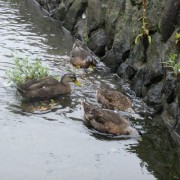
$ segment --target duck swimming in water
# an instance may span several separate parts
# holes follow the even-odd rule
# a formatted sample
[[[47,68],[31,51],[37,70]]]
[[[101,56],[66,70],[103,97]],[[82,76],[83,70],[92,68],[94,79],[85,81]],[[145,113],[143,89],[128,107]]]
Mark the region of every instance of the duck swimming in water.
[[[61,96],[62,95],[70,94],[71,93],[71,89],[70,82],[72,82],[78,85],[79,85],[79,81],[78,83],[76,76],[73,74],[67,74],[62,77],[60,82],[52,77],[48,77],[37,79],[35,79],[29,80],[22,84],[18,84],[17,86],[17,90],[21,95],[24,99],[49,99]]]
[[[96,97],[98,102],[101,103],[103,108],[111,109],[113,110],[128,111],[132,106],[132,102],[127,96],[122,93],[118,91],[102,90],[97,90],[96,93]]]
[[[119,112],[111,111],[113,110],[104,109],[94,106],[84,102],[82,102],[82,103],[84,110],[84,115],[85,123],[98,131],[103,133],[115,135],[128,135],[131,137],[140,137],[141,133],[136,129],[132,127],[131,127],[129,122],[125,117],[121,116]]]
[[[90,66],[96,66],[97,62],[97,59],[95,55],[79,40],[77,39],[76,38],[70,55],[70,63],[74,66],[76,66],[82,68],[88,68]]]

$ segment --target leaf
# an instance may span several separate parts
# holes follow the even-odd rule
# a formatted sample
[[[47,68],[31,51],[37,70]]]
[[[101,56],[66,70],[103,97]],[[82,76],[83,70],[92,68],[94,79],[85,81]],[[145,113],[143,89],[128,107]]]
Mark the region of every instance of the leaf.
[[[135,44],[138,45],[142,36],[144,35],[142,34],[140,34],[136,36],[135,40]]]
[[[150,45],[152,41],[152,40],[151,36],[148,35],[148,41]]]

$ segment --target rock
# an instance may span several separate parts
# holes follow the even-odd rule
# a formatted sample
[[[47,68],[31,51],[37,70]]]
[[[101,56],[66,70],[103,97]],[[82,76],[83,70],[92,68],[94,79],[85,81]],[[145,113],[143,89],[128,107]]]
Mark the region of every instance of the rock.
[[[117,57],[121,62],[125,61],[125,59],[123,59],[123,54],[129,51],[130,51],[131,47],[131,40],[133,35],[132,30],[132,24],[125,26],[123,25],[125,24],[129,24],[132,19],[133,19],[132,15],[133,11],[130,12],[131,4],[127,3],[129,1],[126,1],[125,6],[125,10],[123,10],[125,14],[121,17],[120,15],[117,21],[114,38],[114,42],[113,43],[112,48],[115,53]],[[135,11],[134,13],[136,14]],[[130,32],[131,30],[131,34]]]
[[[117,57],[112,48],[109,52],[108,50],[105,55],[102,59],[103,62],[109,67],[110,67],[112,72],[117,72],[117,70],[119,66],[122,62],[121,60],[117,59]]]
[[[131,2],[133,6],[138,5],[142,5],[142,0],[131,0]]]
[[[85,44],[87,44],[89,37],[88,38],[87,28],[86,23],[87,25],[87,18],[81,18],[83,17],[79,18],[78,19],[78,20],[75,26],[73,32],[75,40],[77,38],[83,42]],[[87,15],[84,13],[82,16],[84,15],[85,16]]]
[[[132,80],[135,75],[137,71],[138,70],[133,67],[133,66],[126,63],[122,63],[118,69],[117,72],[118,76],[119,76],[124,79],[131,80]]]
[[[151,37],[154,33],[159,32],[159,24],[161,23],[159,23],[162,16],[162,13],[165,8],[167,5],[167,1],[170,1],[168,0],[164,0],[158,1],[154,0],[152,1],[148,1],[147,8],[147,12],[148,24],[148,28],[150,32]]]
[[[147,53],[146,62],[147,60],[146,68],[147,66],[147,75],[145,80],[144,85],[148,87],[149,85],[157,83],[162,80],[164,75],[164,71],[162,62],[164,59],[164,54],[163,56],[164,51],[163,50],[164,46],[162,45],[161,38],[158,32],[154,36],[154,40],[152,42],[149,46],[146,53]]]
[[[164,42],[166,42],[172,34],[174,32],[176,23],[177,21],[178,16],[180,13],[180,1],[178,0],[172,0],[167,3],[166,8],[163,13],[160,24],[160,29],[162,34],[162,38]]]
[[[111,49],[113,44],[115,32],[118,19],[122,14],[122,17],[124,12],[123,10],[125,2],[125,0],[120,0],[122,1],[116,0],[110,0],[112,1],[108,1],[106,16],[105,21],[105,27],[107,28],[105,28],[108,39],[107,37],[107,48],[108,50]]]
[[[162,93],[163,83],[161,82],[157,83],[159,84],[152,85],[152,86],[149,90],[147,94],[144,99],[147,104],[153,107],[156,111],[157,112],[163,111],[162,110],[162,101],[161,96],[162,98]]]
[[[131,84],[131,89],[135,91],[135,92],[138,97],[143,97],[144,95],[145,90],[146,92],[144,85],[144,80],[146,76],[146,68],[143,68],[141,69],[137,72],[135,77],[132,79]]]
[[[107,2],[104,0],[90,0],[92,1],[88,1],[88,5],[87,14],[88,14],[87,19],[87,36],[89,37],[87,43],[89,47],[95,54],[100,56],[100,57],[104,56],[105,52],[106,42],[105,21],[107,5]]]
[[[87,14],[88,14],[87,19],[87,28],[88,34],[91,38],[91,34],[92,32],[97,30],[100,26],[104,25],[105,21],[105,17],[107,6],[107,2],[104,0],[90,0],[88,1],[88,5]]]
[[[172,102],[174,103],[169,104],[168,109],[167,109],[169,114],[174,118],[176,118],[178,114],[178,112],[177,108],[178,104],[176,102]]]
[[[65,17],[65,10],[66,10],[64,2],[62,1],[57,8],[56,8],[51,12],[51,16],[55,19],[58,20],[63,21]]]
[[[73,4],[69,7],[68,12],[66,14],[64,21],[63,26],[70,31],[73,31],[74,27],[76,24],[78,18],[81,17],[85,10],[87,5],[87,0],[75,0]]]
[[[164,75],[164,72],[162,68],[162,64],[157,60],[158,61],[153,61],[155,62],[149,64],[147,72],[147,74],[144,84],[147,88],[148,87],[152,84],[155,84],[162,80]]]
[[[173,102],[175,98],[175,80],[172,73],[168,72],[170,73],[167,73],[165,81],[163,87],[163,92],[165,93],[166,97],[166,102],[169,104]]]
[[[97,30],[92,33],[91,32],[91,36],[88,41],[88,44],[87,44],[90,49],[97,55],[101,57],[104,56],[105,52],[106,42],[106,37],[105,30],[103,29],[99,29]]]

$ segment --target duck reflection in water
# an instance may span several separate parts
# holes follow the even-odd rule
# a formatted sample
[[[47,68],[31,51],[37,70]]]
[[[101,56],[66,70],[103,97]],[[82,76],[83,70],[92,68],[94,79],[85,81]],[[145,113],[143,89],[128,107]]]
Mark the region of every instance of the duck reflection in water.
[[[48,100],[42,100],[38,101],[34,100],[29,101],[27,100],[22,100],[21,103],[21,109],[25,112],[31,112],[29,113],[35,112],[39,113],[43,112],[54,111],[61,109],[64,109],[68,107],[71,107],[72,103],[72,98],[68,95],[58,98],[56,98]]]

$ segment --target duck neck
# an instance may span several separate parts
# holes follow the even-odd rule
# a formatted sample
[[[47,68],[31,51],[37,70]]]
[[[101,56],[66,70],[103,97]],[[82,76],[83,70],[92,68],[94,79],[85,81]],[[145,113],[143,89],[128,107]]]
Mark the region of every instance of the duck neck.
[[[66,81],[63,77],[61,80],[61,84],[63,84],[65,86],[70,86],[70,85],[69,81]]]
[[[63,88],[66,92],[67,93],[71,93],[71,87],[69,81],[66,81],[62,79],[61,82],[60,82],[63,87],[64,85],[64,88]]]

